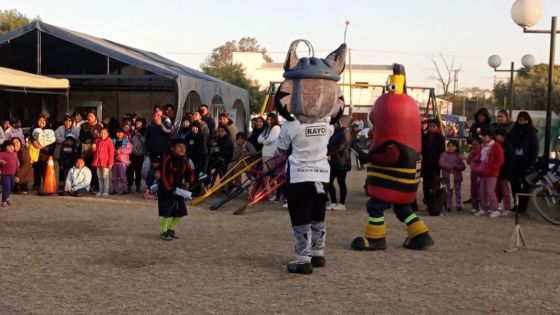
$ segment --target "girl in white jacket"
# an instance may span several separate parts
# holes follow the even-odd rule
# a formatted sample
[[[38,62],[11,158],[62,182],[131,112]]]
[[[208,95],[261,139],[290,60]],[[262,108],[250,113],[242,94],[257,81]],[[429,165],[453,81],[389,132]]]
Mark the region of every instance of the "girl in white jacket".
[[[66,180],[65,187],[65,193],[78,197],[82,197],[86,195],[89,190],[92,176],[92,174],[89,168],[85,166],[84,158],[78,158],[74,167],[69,170]]]
[[[267,116],[267,121],[268,125],[264,131],[260,135],[257,140],[259,144],[263,144],[262,151],[262,156],[263,168],[264,172],[267,172],[275,167],[275,163],[272,161],[269,163],[268,161],[272,159],[276,152],[276,141],[280,133],[281,128],[278,123],[278,116],[274,113],[269,113]],[[269,187],[269,177],[264,178],[264,182],[267,183],[267,190]]]

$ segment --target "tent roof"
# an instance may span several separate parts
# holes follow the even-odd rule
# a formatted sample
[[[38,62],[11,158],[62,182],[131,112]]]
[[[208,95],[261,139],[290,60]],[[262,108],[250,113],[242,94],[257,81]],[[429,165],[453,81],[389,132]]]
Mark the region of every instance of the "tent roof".
[[[18,29],[0,36],[0,44],[14,39],[33,31],[37,30],[55,37],[117,60],[124,63],[129,64],[162,76],[169,79],[177,79],[181,76],[185,76],[215,83],[237,89],[244,90],[236,86],[213,77],[206,74],[165,58],[155,53],[142,50],[107,40],[49,24],[38,20],[33,20],[32,22]]]
[[[22,88],[23,89],[29,88],[30,89],[69,89],[69,81],[66,79],[56,79],[44,76],[29,73],[8,68],[0,67],[0,86],[3,87]]]

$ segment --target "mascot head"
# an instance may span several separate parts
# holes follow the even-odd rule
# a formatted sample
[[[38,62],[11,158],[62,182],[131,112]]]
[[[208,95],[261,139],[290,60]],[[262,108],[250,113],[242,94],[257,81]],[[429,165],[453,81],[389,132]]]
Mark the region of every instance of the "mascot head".
[[[307,40],[295,40],[291,45],[284,66],[284,76],[285,80],[280,86],[276,94],[275,105],[278,112],[287,120],[293,120],[292,113],[299,120],[305,123],[312,123],[330,116],[333,121],[338,119],[343,114],[344,104],[342,92],[337,83],[345,66],[346,44],[342,44],[339,48],[331,53],[324,59],[314,57],[313,47]],[[296,51],[299,42],[305,43],[310,51],[311,57],[298,58]]]

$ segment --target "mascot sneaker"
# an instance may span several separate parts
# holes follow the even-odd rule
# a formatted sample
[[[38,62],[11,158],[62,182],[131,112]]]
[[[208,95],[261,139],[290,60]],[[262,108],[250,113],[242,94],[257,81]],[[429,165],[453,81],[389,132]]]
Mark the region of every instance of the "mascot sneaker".
[[[352,241],[351,246],[352,249],[359,251],[368,250],[366,251],[385,250],[386,248],[386,239],[384,238],[375,239],[362,237],[357,237]]]
[[[311,259],[311,263],[314,268],[320,268],[325,266],[326,264],[326,260],[324,256],[313,256]]]
[[[312,274],[313,270],[313,266],[311,262],[307,262],[299,261],[295,260],[297,261],[292,261],[288,263],[287,268],[288,272],[292,273],[303,274]]]
[[[407,237],[404,241],[403,246],[408,249],[419,250],[427,249],[429,247],[434,245],[434,242],[428,232],[426,232],[417,235],[411,238]]]

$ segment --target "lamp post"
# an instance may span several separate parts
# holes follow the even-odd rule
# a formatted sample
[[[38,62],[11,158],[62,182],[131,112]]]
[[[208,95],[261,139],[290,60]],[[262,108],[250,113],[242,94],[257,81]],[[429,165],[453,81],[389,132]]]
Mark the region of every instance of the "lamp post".
[[[516,0],[513,4],[511,10],[512,19],[517,24],[522,27],[524,33],[529,33],[550,34],[550,49],[548,71],[547,105],[546,112],[545,139],[545,145],[543,157],[547,167],[550,153],[551,131],[551,112],[553,85],[553,73],[555,57],[556,34],[558,33],[557,28],[557,17],[553,16],[551,19],[551,29],[547,30],[529,30],[528,28],[533,26],[541,19],[542,13],[542,8],[540,0]]]
[[[514,72],[528,71],[534,64],[535,60],[534,56],[530,55],[531,54],[527,54],[522,57],[521,62],[525,69],[519,70],[515,70],[515,66],[513,61],[511,62],[511,66],[509,70],[501,69],[497,69],[501,64],[502,61],[500,56],[496,55],[491,55],[488,59],[488,65],[493,68],[495,72],[510,72],[510,84],[509,90],[510,88],[509,107],[509,116],[512,117],[512,113],[514,102]]]

